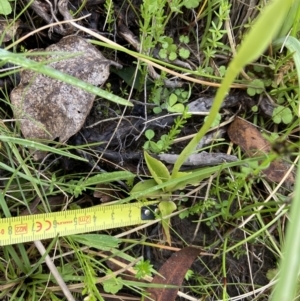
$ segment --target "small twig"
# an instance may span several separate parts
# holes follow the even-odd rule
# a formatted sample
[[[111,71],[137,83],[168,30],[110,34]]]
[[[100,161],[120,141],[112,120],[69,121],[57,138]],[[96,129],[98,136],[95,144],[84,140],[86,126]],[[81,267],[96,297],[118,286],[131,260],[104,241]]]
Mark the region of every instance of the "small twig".
[[[74,22],[76,20],[71,20],[73,21],[69,21],[73,26],[85,32],[107,44],[116,47],[117,50],[123,51],[152,66],[175,76],[186,80],[192,82],[212,87],[220,87],[220,83],[211,82],[202,80],[197,78],[190,77],[185,74],[182,74],[165,67],[158,64],[152,61],[151,62],[151,58],[147,58],[139,53],[133,52],[122,46],[93,31],[78,24]],[[230,86],[232,88],[247,88],[248,86],[244,84],[235,83]]]
[[[61,276],[56,267],[48,254],[47,256],[46,254],[45,261],[49,269],[53,275],[68,301],[75,301],[75,300],[67,286]],[[44,256],[46,253],[47,252],[43,244],[38,240],[39,241],[34,241],[34,243],[36,247],[42,256]]]
[[[54,23],[49,24],[41,27],[23,36],[6,47],[5,46],[5,50],[10,50],[8,49],[12,48],[20,43],[31,36],[35,34],[44,30],[45,29],[50,28],[54,26],[60,25],[61,24],[70,23],[70,20],[64,20],[66,21],[62,21]],[[72,20],[73,21],[78,21],[86,18],[90,16],[90,14],[83,16],[79,18]]]
[[[58,271],[56,267],[48,254],[45,257],[45,261],[49,269],[53,275],[64,294],[68,301],[75,301],[68,288]],[[40,201],[40,197],[37,197],[31,205],[31,206],[30,210],[26,209],[21,213],[21,215],[25,215],[35,213],[37,207]],[[44,246],[40,240],[37,240],[33,242],[40,253],[43,257],[47,252]]]
[[[233,55],[236,55],[236,45],[233,34],[230,19],[225,21],[225,26],[227,33],[229,42]],[[241,75],[247,80],[251,80],[251,79],[246,72],[242,69],[241,71]]]

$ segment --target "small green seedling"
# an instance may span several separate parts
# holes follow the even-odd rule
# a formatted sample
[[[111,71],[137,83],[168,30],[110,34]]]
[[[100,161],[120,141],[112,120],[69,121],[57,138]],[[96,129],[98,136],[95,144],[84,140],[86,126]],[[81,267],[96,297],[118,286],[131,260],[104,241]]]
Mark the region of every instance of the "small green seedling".
[[[186,44],[188,44],[190,40],[188,36],[184,35],[181,35],[179,38],[180,42]]]
[[[250,96],[254,96],[254,95],[263,93],[263,92],[265,89],[265,85],[263,81],[259,79],[254,79],[250,84],[248,88],[247,89],[247,94]]]
[[[221,118],[222,118],[220,113],[217,113],[215,119],[211,125],[211,127],[215,127],[219,125],[220,124]],[[204,120],[206,122],[208,116],[206,116]]]
[[[182,13],[182,11],[180,10],[183,6],[187,8],[187,9],[191,9],[195,8],[199,6],[200,0],[174,0],[172,1],[168,1],[168,3],[172,12],[178,13]]]
[[[152,178],[137,183],[130,192],[131,196],[139,200],[152,199],[160,200],[159,209],[162,220],[162,224],[167,242],[171,244],[169,219],[166,217],[174,211],[177,207],[175,203],[171,200],[172,192],[179,190],[183,190],[187,185],[198,185],[202,179],[209,177],[213,173],[218,171],[220,167],[218,166],[210,168],[202,169],[186,172],[179,171],[170,173],[166,166],[159,160],[151,156],[145,151],[144,156],[147,166]],[[160,184],[160,188],[156,187]]]
[[[153,267],[153,265],[149,263],[151,262],[148,260],[141,260],[134,266],[134,270],[138,271],[137,272],[135,276],[139,280],[146,276],[151,276]]]
[[[227,69],[226,66],[220,66],[218,69],[218,71],[221,77],[224,77],[226,73]]]
[[[161,47],[162,47],[159,52],[159,54],[160,58],[164,59],[168,59],[171,61],[175,60],[177,57],[177,46],[174,42],[172,38],[166,36],[162,36],[160,39]]]
[[[109,270],[107,273],[107,275],[111,275],[112,277],[103,281],[102,286],[103,284],[103,288],[106,293],[116,294],[123,288],[122,279],[121,277],[116,277],[113,272]]]
[[[174,141],[178,136],[180,134],[181,130],[186,123],[188,118],[191,116],[185,109],[180,117],[179,115],[174,121],[174,123],[170,130],[168,134],[163,134],[157,142],[152,141],[155,135],[154,131],[150,129],[146,130],[145,135],[148,140],[148,141],[145,142],[144,147],[145,150],[148,150],[154,153],[160,153],[166,151],[168,151],[170,147]]]
[[[179,47],[175,44],[173,39],[169,37],[165,36],[162,36],[159,41],[161,45],[161,50],[160,48],[159,54],[160,58],[165,59],[172,61],[176,60],[178,56],[178,54],[181,58],[186,59],[190,56],[190,51],[187,49],[183,47]],[[180,42],[186,44],[190,41],[189,40],[188,36],[180,36]]]
[[[149,140],[147,141],[146,141],[143,147],[145,150],[149,150],[155,153],[159,153],[162,150],[158,143],[157,143],[151,140],[154,138],[155,134],[153,130],[151,129],[149,129],[145,131],[145,137]]]
[[[168,112],[173,113],[179,113],[183,112],[185,108],[183,104],[182,103],[178,103],[178,98],[176,94],[174,93],[172,93],[169,97],[167,104],[167,108]]]
[[[170,113],[181,113],[185,110],[185,106],[183,104],[187,103],[191,94],[191,89],[187,90],[182,89],[178,88],[171,92],[168,88],[160,87],[155,89],[152,93],[151,98],[150,100],[156,104],[158,106],[153,109],[154,114],[158,114],[162,112],[162,110],[166,110]]]
[[[288,108],[282,106],[278,106],[273,110],[272,117],[273,122],[277,124],[281,123],[288,124],[292,122],[293,116],[292,111]]]
[[[187,49],[183,47],[179,47],[179,56],[183,59],[185,59],[189,58],[190,54],[190,51]],[[188,44],[190,40],[188,36],[182,35],[179,38],[180,42],[186,44]]]

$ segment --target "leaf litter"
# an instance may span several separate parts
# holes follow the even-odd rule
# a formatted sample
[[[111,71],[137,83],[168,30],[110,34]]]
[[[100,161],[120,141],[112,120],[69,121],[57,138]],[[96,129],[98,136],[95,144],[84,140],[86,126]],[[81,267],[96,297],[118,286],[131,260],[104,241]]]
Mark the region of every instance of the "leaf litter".
[[[236,118],[231,124],[228,129],[228,134],[230,138],[233,143],[239,145],[244,152],[250,157],[256,157],[264,155],[268,155],[272,150],[272,146],[269,141],[265,139],[257,128],[250,123],[240,118]],[[277,159],[272,161],[268,167],[262,170],[263,173],[268,181],[273,182],[279,183],[283,178],[286,174],[291,166],[292,165],[282,159]],[[295,181],[294,173],[289,173],[285,181],[285,185],[291,188]]]
[[[116,143],[116,150],[115,149],[111,147],[112,143],[111,142],[110,146],[111,149],[105,151],[106,156],[112,161],[117,163],[122,162],[123,162],[123,158],[127,158],[126,157],[129,153],[127,149],[123,154],[123,149],[127,146],[124,141],[129,140],[127,136],[128,136],[129,128],[131,128],[125,124],[121,124],[121,126],[119,126],[119,130],[117,133],[121,132],[121,135],[114,135],[118,137],[115,138]],[[96,130],[97,135],[95,134],[92,141],[108,141],[114,130],[117,125],[108,120],[111,127],[111,128],[107,129],[103,132]],[[177,268],[172,271],[172,267],[176,267],[176,264],[178,264],[178,262],[175,257],[175,259],[173,262],[173,266],[171,265],[169,261],[169,269],[170,273],[165,276],[167,280],[164,282],[170,285],[174,285],[178,286],[182,285],[182,280],[181,283],[179,278],[178,280],[178,284],[174,284],[172,281],[171,273],[175,271],[177,271]],[[205,103],[197,105],[201,108],[200,111],[209,111],[213,97],[209,97],[211,98],[210,100],[206,98],[205,97],[204,102]],[[33,82],[34,83],[37,76],[34,72],[32,72],[32,76],[30,80],[27,84],[27,87],[24,87],[23,93],[22,97],[23,96],[27,95],[27,90]],[[46,130],[48,129],[44,125],[44,128],[42,128],[42,132],[46,135],[46,139],[49,139],[48,135],[49,136],[53,135],[53,139],[59,138],[61,142],[62,141],[61,137],[64,137],[64,133],[61,134],[61,136],[54,137],[55,132],[54,134]],[[161,291],[156,293],[159,299],[157,300],[173,300],[172,297],[167,297],[165,296],[170,296]],[[27,118],[28,116],[22,115],[21,114],[21,118],[27,119],[27,122],[32,122],[32,124],[41,126],[40,127],[40,129],[43,125],[42,124],[38,124],[38,122],[32,118]],[[184,238],[192,232],[190,227],[185,227],[183,232],[182,233],[184,234]],[[241,102],[241,98],[236,98],[232,103],[232,107],[237,107]],[[134,134],[140,130],[140,127],[131,125],[131,126],[134,130]],[[202,230],[200,232],[205,234],[210,233],[206,228],[202,226]],[[133,151],[132,153],[137,157],[136,161],[137,161],[141,158],[140,157],[139,153]],[[58,55],[56,58],[54,54],[50,57],[48,57],[50,60],[59,58],[58,57]],[[238,264],[243,265],[245,265],[240,259],[238,263]],[[138,118],[138,122],[142,124],[143,120],[139,120],[142,118]],[[266,265],[266,258],[264,258],[264,268]],[[130,156],[130,158],[128,161],[132,162],[132,157],[134,156]],[[162,120],[165,122],[167,118],[171,118],[170,117],[166,117]],[[186,268],[182,267],[182,271],[186,271]],[[248,273],[244,271],[240,274],[246,274]],[[120,146],[120,141],[122,145],[119,150],[118,146]],[[103,149],[97,150],[102,153]],[[195,158],[197,159],[196,160],[192,162],[197,162],[199,158]],[[203,275],[203,271],[201,268],[201,275]],[[66,50],[57,50],[60,51],[66,52]],[[162,127],[161,126],[157,128],[158,132],[159,128],[164,128]],[[49,51],[49,47],[44,50]],[[78,58],[76,55],[76,60],[78,63]],[[219,238],[214,238],[214,242]],[[196,244],[201,245],[200,241]],[[159,272],[163,273],[162,268]],[[99,140],[99,136],[103,139]],[[114,295],[113,298],[117,297],[118,296]],[[244,136],[244,133],[239,133]],[[240,236],[239,240],[243,239]],[[46,56],[42,58],[47,59]],[[224,160],[222,156],[221,161]],[[174,221],[172,221],[172,226],[174,223]],[[33,97],[35,97],[34,93],[33,92]],[[257,10],[251,10],[254,12]],[[245,20],[249,20],[246,17]],[[84,51],[86,51],[86,48],[84,48]],[[72,59],[68,58],[68,61]],[[98,139],[94,139],[95,136]],[[225,232],[221,232],[222,235]],[[157,261],[157,258],[155,258],[155,261]],[[244,150],[246,153],[247,155],[247,151]],[[253,101],[255,100],[251,99],[253,103]],[[179,271],[181,269],[179,268],[178,268]],[[89,1],[87,2],[91,2],[93,1]],[[167,256],[163,257],[167,258]],[[215,263],[213,266],[215,267]],[[235,281],[231,282],[235,283]],[[37,1],[33,1],[36,2],[37,4]],[[251,153],[250,150],[249,153]],[[241,282],[243,282],[242,279]],[[199,107],[198,110],[199,112]],[[234,143],[233,139],[232,140]],[[269,149],[268,152],[270,151]],[[174,154],[169,154],[172,155]],[[184,221],[179,221],[182,222]],[[104,299],[107,300],[109,299]]]
[[[185,275],[187,271],[200,253],[200,250],[197,248],[189,246],[184,248],[178,252],[174,253],[163,265],[159,270],[157,275],[153,279],[152,284],[156,284],[159,286],[156,288],[149,288],[145,291],[148,293],[146,300],[166,301],[166,300],[171,301],[175,300],[179,289],[182,284]],[[168,288],[168,286],[177,286],[174,288]]]

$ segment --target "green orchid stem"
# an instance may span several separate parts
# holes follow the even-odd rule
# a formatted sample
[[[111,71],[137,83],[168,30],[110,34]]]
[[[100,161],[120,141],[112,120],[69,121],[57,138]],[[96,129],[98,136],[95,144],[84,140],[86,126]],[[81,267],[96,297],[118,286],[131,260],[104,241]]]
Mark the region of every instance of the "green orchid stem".
[[[218,90],[210,112],[206,121],[200,130],[180,154],[174,166],[171,178],[176,178],[181,167],[185,161],[194,151],[199,141],[206,133],[212,124],[216,117],[226,94],[229,90],[230,86],[244,66],[258,58],[264,51],[271,41],[271,40],[279,30],[294,0],[288,0],[284,1],[280,0],[274,0],[267,5],[254,23],[251,29],[238,50],[236,55],[229,65],[228,69],[219,89]],[[276,22],[274,22],[274,16],[276,16]]]
[[[174,165],[172,173],[172,178],[176,178],[180,169],[182,165],[186,160],[193,152],[201,139],[206,133],[209,129],[214,121],[218,113],[224,99],[230,87],[230,85],[238,74],[239,70],[233,71],[231,66],[229,66],[228,71],[220,87],[217,92],[215,99],[206,121],[199,131],[184,149],[179,156],[177,160]]]

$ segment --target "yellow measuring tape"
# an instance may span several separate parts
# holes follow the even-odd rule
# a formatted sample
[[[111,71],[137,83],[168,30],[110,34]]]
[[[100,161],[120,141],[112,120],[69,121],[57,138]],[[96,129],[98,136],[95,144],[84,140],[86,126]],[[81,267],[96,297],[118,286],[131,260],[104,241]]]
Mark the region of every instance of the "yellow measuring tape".
[[[30,215],[6,218],[0,218],[0,246],[2,246],[38,240],[53,238],[57,236],[63,236],[116,228],[141,224],[155,219],[155,213],[157,209],[157,201],[150,201],[150,202],[122,204],[103,206],[97,206],[84,209],[73,210]]]

